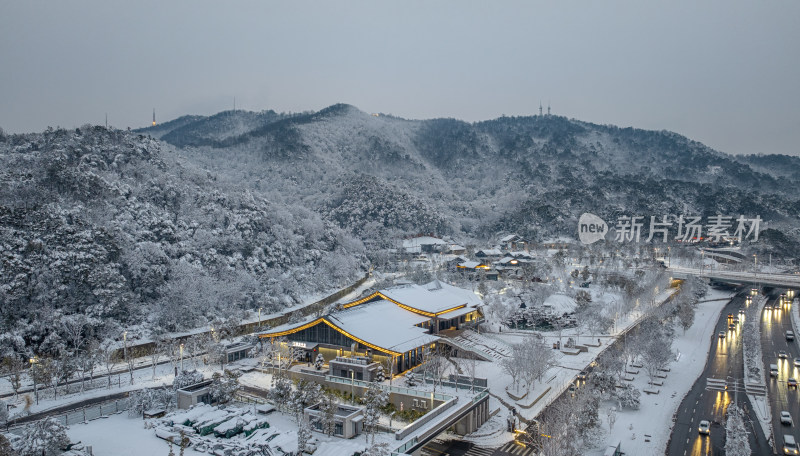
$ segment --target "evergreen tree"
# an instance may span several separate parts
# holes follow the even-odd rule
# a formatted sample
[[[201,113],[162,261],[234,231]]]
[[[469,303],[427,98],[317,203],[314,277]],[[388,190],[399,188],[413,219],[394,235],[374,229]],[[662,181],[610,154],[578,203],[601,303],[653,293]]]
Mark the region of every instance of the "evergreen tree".
[[[69,445],[70,440],[66,432],[67,427],[54,418],[48,418],[28,425],[24,428],[20,446],[17,450],[21,456],[55,456],[61,454],[61,449]]]
[[[381,412],[381,408],[385,406],[389,397],[388,392],[384,391],[376,382],[370,382],[362,400],[365,406],[364,415],[364,424],[365,438],[369,439],[370,434],[372,437],[372,442],[374,445],[374,436],[376,432]]]

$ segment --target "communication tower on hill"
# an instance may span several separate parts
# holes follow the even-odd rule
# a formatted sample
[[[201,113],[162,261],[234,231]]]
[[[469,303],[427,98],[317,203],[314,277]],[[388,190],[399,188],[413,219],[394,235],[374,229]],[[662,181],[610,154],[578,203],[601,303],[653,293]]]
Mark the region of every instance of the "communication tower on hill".
[[[153,109],[153,115],[152,122],[152,126],[156,126],[156,118],[155,109]]]

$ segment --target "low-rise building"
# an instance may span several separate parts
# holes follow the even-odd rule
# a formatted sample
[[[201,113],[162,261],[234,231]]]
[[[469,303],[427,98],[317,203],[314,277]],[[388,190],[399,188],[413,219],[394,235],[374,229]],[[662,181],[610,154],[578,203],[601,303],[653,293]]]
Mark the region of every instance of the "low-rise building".
[[[191,385],[185,387],[177,390],[177,408],[182,409],[188,409],[199,403],[212,404],[211,388],[212,380],[206,380],[201,382]]]
[[[381,368],[380,363],[374,362],[368,357],[337,357],[329,362],[330,375],[357,380],[374,381],[378,372]]]
[[[364,410],[362,407],[357,407],[338,404],[333,416],[334,422],[334,430],[333,435],[338,437],[350,439],[362,433],[363,426]],[[324,414],[320,409],[320,403],[304,408],[304,417],[310,423],[312,428],[319,432],[324,432]]]

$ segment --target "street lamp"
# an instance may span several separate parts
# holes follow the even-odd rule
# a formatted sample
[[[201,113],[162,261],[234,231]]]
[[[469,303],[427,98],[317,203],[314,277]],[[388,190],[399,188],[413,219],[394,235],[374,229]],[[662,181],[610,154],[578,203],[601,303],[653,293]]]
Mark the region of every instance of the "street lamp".
[[[261,324],[261,313],[262,309],[260,306],[258,309],[258,326],[260,330]]]
[[[351,399],[354,400],[354,370],[350,369],[351,379]]]
[[[180,345],[180,361],[181,369],[182,373],[184,371],[183,358],[184,345],[182,342]]]
[[[701,250],[701,278],[703,275],[705,267],[704,256],[704,250]]]

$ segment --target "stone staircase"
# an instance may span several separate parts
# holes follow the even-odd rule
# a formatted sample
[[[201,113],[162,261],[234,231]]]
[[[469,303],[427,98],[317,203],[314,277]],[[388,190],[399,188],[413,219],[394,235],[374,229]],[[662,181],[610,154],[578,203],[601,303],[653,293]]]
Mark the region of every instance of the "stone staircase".
[[[468,330],[463,332],[456,336],[447,340],[456,342],[459,345],[490,359],[486,360],[501,360],[510,356],[511,351],[507,344],[499,340]]]

